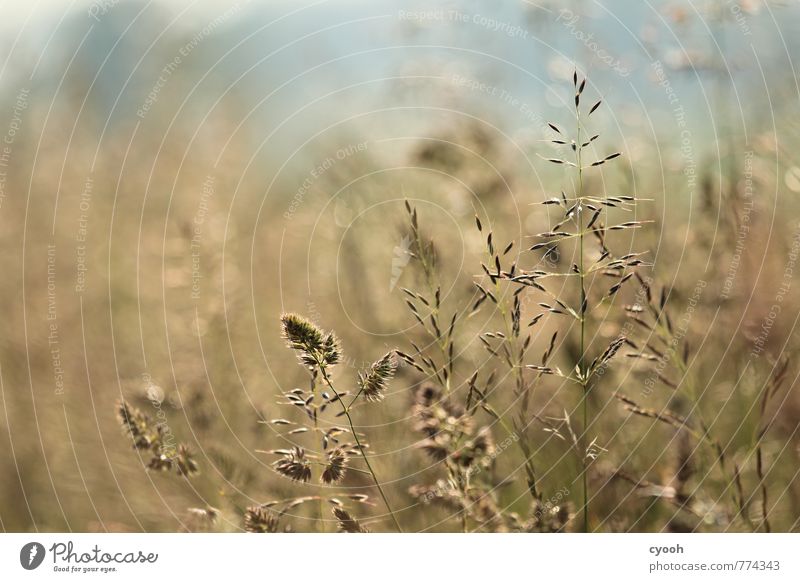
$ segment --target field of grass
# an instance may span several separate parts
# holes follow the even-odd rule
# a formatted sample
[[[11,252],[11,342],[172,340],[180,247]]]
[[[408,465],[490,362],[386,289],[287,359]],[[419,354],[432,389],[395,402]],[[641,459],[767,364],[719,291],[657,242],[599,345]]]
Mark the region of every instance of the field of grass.
[[[8,34],[0,78],[0,315],[0,527],[3,531],[502,532],[800,532],[800,415],[798,338],[800,253],[800,94],[793,67],[800,14],[794,6],[765,2],[629,4],[526,3],[500,9],[479,1],[436,12],[391,1],[221,7],[138,2],[94,3],[84,11],[53,1],[65,18],[41,15]]]

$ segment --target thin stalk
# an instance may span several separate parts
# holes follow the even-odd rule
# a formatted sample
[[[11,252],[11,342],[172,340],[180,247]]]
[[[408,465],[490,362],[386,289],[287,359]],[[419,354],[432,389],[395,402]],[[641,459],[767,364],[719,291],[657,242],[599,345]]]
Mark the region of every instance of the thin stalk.
[[[526,385],[524,377],[523,361],[519,353],[518,341],[512,341],[512,325],[509,319],[505,301],[500,301],[501,292],[499,283],[496,279],[493,283],[495,295],[498,299],[497,306],[502,318],[505,330],[505,335],[503,342],[508,346],[511,353],[516,361],[512,362],[512,366],[518,389],[518,394],[522,395],[523,391],[531,389],[531,385]],[[498,414],[497,419],[507,434],[516,444],[519,449],[526,464],[529,468],[533,481],[528,489],[535,500],[541,500],[541,495],[537,488],[535,474],[535,466],[532,458],[526,450],[522,440],[526,436],[511,430],[502,418]],[[487,255],[490,261],[493,258],[487,247]],[[518,436],[514,440],[513,436]]]
[[[320,495],[318,501],[319,525],[319,529],[321,533],[325,533],[324,510],[324,503],[322,498]],[[317,408],[314,408],[314,433],[315,435],[319,432]],[[316,391],[316,378],[312,374],[311,383],[311,389],[313,395]]]
[[[318,500],[319,525],[320,533],[325,533],[325,528],[324,507],[324,503],[321,496]],[[317,421],[315,417],[315,432],[317,428]]]
[[[422,267],[425,278],[425,282],[429,296],[433,300],[430,307],[432,315],[438,320],[440,316],[440,308],[434,298],[437,292],[436,275],[433,265],[428,262],[426,253],[424,247],[424,242],[419,232],[418,226],[412,221],[412,231],[414,235],[414,243],[418,251],[417,255]],[[451,365],[449,358],[449,348],[452,338],[437,336],[434,331],[428,330],[427,326],[423,325],[424,329],[433,338],[440,350],[443,357],[443,369],[448,370],[447,378],[444,384],[446,394],[450,394],[452,374],[449,369]]]
[[[577,223],[579,235],[579,267],[580,301],[579,311],[580,315],[580,353],[578,365],[583,390],[582,399],[583,432],[582,437],[582,461],[583,519],[583,533],[589,533],[589,515],[588,458],[586,448],[589,422],[588,399],[588,381],[585,366],[586,297],[585,286],[584,253],[583,202],[583,189],[581,131],[580,112],[576,104],[576,123],[577,127],[576,144],[576,160],[578,176],[577,201]]]
[[[374,483],[378,490],[382,498],[398,532],[402,533],[403,531],[382,488],[377,476],[370,463],[365,450],[360,441],[348,408],[333,385],[323,364],[317,361],[320,372],[325,383],[331,390],[340,404],[349,424],[352,434]]]

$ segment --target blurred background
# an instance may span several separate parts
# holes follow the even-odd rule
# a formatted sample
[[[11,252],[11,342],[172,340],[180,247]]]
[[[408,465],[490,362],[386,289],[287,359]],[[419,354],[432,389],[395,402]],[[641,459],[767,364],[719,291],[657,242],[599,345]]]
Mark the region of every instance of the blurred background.
[[[324,490],[316,481],[303,487],[277,475],[260,449],[284,448],[290,439],[258,421],[283,415],[277,396],[308,380],[279,335],[282,311],[300,312],[341,337],[347,359],[336,375],[351,384],[358,368],[422,335],[404,304],[402,288],[420,283],[410,256],[404,199],[414,203],[425,231],[435,241],[443,295],[453,307],[472,305],[485,247],[472,218],[478,213],[501,241],[522,253],[555,219],[540,202],[572,187],[570,170],[543,161],[555,154],[548,122],[572,127],[573,70],[588,77],[586,93],[605,104],[591,118],[598,157],[621,151],[622,161],[592,174],[587,185],[599,193],[638,196],[635,219],[653,221],[624,240],[626,247],[648,253],[652,277],[668,290],[676,321],[692,307],[685,330],[703,406],[732,457],[747,447],[759,396],[780,358],[793,359],[798,311],[797,251],[800,180],[797,59],[800,49],[800,7],[796,1],[736,0],[443,2],[330,0],[313,1],[50,0],[3,3],[0,42],[0,313],[0,525],[4,531],[239,531],[244,506]],[[594,404],[601,413],[595,432],[606,450],[598,461],[598,530],[664,530],[677,511],[628,481],[601,477],[619,466],[653,483],[666,483],[672,460],[664,430],[626,412],[610,395],[617,389],[641,395],[643,378],[624,369],[608,374]],[[445,507],[420,511],[408,489],[443,476],[420,450],[409,414],[412,387],[423,380],[415,371],[401,368],[378,412],[357,415],[401,516],[409,530],[448,531],[461,527]],[[764,447],[775,530],[797,530],[800,508],[797,367],[791,364]],[[195,454],[201,473],[191,480],[147,469],[119,425],[114,404],[122,398],[164,422]],[[547,498],[566,487],[575,502],[574,465],[560,444],[538,428],[530,432]],[[489,311],[464,329],[456,384],[492,366],[476,335],[493,327]],[[493,470],[520,482],[496,488],[497,504],[524,513],[524,471],[512,455],[499,455]],[[570,386],[546,383],[532,407],[543,416],[556,416],[576,405]],[[692,529],[718,531],[737,529],[712,511],[728,487],[711,477],[705,515]],[[548,320],[532,336],[537,358],[560,322]],[[316,513],[302,506],[293,515],[294,529],[313,532]],[[609,315],[597,325],[597,338],[614,338],[624,321]],[[660,386],[645,398],[648,408],[670,402],[673,387]],[[745,490],[762,481],[749,461],[739,458]],[[369,481],[354,473],[346,487],[369,490]],[[513,407],[513,397],[500,380],[497,399]],[[540,310],[535,301],[525,307],[528,320]],[[212,507],[214,520],[197,519]]]

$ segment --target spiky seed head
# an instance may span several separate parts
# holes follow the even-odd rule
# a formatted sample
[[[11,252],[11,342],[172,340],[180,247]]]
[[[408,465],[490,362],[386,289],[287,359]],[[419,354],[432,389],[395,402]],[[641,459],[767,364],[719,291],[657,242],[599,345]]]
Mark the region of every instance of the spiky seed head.
[[[149,426],[151,420],[138,409],[130,406],[125,401],[119,400],[117,407],[117,413],[118,419],[123,429],[131,438],[133,442],[133,447],[137,449],[149,449],[152,445],[154,436]]]
[[[469,467],[479,463],[488,467],[497,453],[494,440],[489,427],[482,427],[478,432],[474,439],[467,441],[461,449],[455,454],[455,458],[459,464],[465,467]]]
[[[321,331],[317,326],[307,319],[297,314],[290,313],[282,315],[281,320],[283,328],[284,337],[293,349],[303,350],[309,348],[319,349],[322,345],[323,335]]]
[[[333,333],[329,333],[324,339],[322,353],[322,360],[326,366],[332,366],[338,363],[341,357],[341,351],[338,340]]]
[[[389,380],[393,377],[397,367],[397,362],[394,352],[388,352],[379,360],[371,365],[368,370],[359,372],[359,385],[366,400],[373,402],[382,400]]]
[[[303,364],[310,367],[315,367],[319,365],[332,366],[339,362],[341,355],[341,350],[337,339],[333,333],[324,334],[322,330],[309,320],[297,314],[289,313],[281,316],[283,335],[289,347],[299,352],[298,357]]]
[[[172,460],[173,460],[177,474],[179,475],[189,477],[193,476],[199,473],[199,467],[190,448],[183,444],[179,444],[177,448],[177,452]]]
[[[437,385],[430,382],[426,382],[417,387],[414,392],[414,399],[417,404],[427,407],[432,405],[441,398],[441,388]]]
[[[244,517],[244,528],[247,532],[254,533],[274,533],[278,531],[279,525],[279,519],[271,513],[268,509],[258,506],[252,506],[247,508]]]
[[[437,437],[433,437],[427,438],[417,443],[415,446],[423,451],[436,461],[443,461],[449,456],[450,452],[448,447],[450,439],[448,434]]]
[[[278,473],[292,480],[302,482],[308,482],[311,478],[311,470],[310,465],[305,456],[305,451],[299,447],[294,447],[293,449],[283,452],[283,458],[279,459],[273,463],[273,466]]]
[[[369,530],[363,526],[343,508],[339,507],[333,507],[333,513],[338,522],[339,530],[346,533],[369,533]]]
[[[340,448],[336,448],[328,453],[327,464],[321,476],[321,481],[326,484],[338,483],[344,478],[346,471],[349,458]]]

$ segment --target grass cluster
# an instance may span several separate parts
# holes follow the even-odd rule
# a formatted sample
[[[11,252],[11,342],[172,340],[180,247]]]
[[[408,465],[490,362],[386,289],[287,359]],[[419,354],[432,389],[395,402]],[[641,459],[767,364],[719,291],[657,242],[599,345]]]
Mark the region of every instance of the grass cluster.
[[[705,389],[713,377],[698,363],[688,309],[694,314],[706,282],[696,283],[692,294],[660,283],[647,238],[637,234],[654,222],[643,200],[630,192],[607,192],[602,172],[625,158],[591,129],[603,101],[588,98],[587,82],[574,73],[569,121],[549,123],[548,142],[557,154],[542,156],[546,163],[566,169],[551,193],[534,202],[546,227],[507,238],[485,209],[475,211],[473,237],[478,243],[472,267],[453,273],[435,221],[428,221],[412,199],[403,200],[405,219],[396,223],[403,240],[402,283],[396,290],[409,315],[406,330],[377,352],[369,340],[355,350],[373,363],[355,365],[335,333],[324,331],[314,318],[287,312],[279,317],[282,339],[296,355],[303,374],[292,376],[279,353],[274,355],[278,370],[292,380],[257,423],[269,430],[258,437],[276,443],[254,451],[266,457],[266,469],[286,483],[279,498],[256,501],[236,486],[221,510],[210,506],[191,510],[211,527],[218,527],[221,514],[246,531],[408,531],[434,529],[449,531],[538,532],[664,529],[675,531],[772,531],[776,503],[786,503],[786,487],[771,476],[786,452],[775,447],[788,430],[780,411],[791,389],[789,357],[766,355],[767,365],[739,371],[737,382],[764,385],[760,390],[740,391],[739,416],[710,416],[720,395]],[[123,402],[118,408],[120,422],[136,449],[153,456],[145,465],[150,469],[174,469],[182,479],[194,478],[199,467],[186,446],[178,444],[174,457],[162,454],[164,436],[143,413]],[[210,480],[225,490],[234,467],[222,472],[216,462]],[[797,521],[783,519],[781,529],[795,529]],[[785,433],[770,442],[770,432]]]

